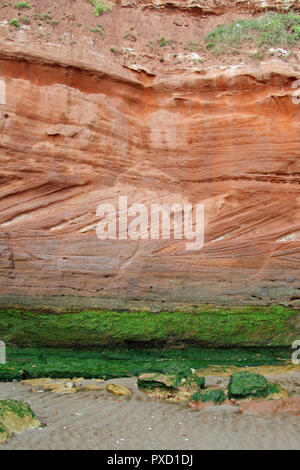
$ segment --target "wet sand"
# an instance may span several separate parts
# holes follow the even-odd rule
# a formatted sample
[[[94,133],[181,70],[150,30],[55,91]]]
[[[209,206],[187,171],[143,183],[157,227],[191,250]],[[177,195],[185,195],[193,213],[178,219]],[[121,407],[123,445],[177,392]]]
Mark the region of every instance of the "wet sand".
[[[124,385],[133,391],[131,397],[116,397],[105,391],[84,391],[69,395],[56,394],[49,392],[31,393],[30,387],[15,383],[0,383],[0,399],[11,398],[27,402],[45,427],[27,431],[11,439],[5,444],[1,446],[1,450],[18,449],[95,449],[111,450],[144,449],[162,450],[229,449],[300,449],[300,417],[295,414],[282,413],[267,415],[239,414],[235,407],[226,405],[207,408],[201,411],[195,411],[186,405],[149,399],[144,393],[138,391],[135,377],[107,381]],[[277,375],[274,381],[285,384],[290,393],[298,395],[300,384],[300,374]],[[226,383],[227,378],[210,377],[211,384],[217,381]]]

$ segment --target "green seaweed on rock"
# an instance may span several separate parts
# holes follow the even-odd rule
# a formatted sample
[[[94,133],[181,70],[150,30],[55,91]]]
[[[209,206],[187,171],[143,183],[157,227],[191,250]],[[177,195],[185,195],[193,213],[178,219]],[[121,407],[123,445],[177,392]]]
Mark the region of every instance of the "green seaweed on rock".
[[[174,388],[177,388],[184,383],[186,386],[194,384],[200,388],[204,388],[205,384],[205,377],[198,377],[193,370],[193,369],[187,366],[181,365],[175,363],[170,366],[166,368],[164,373],[169,376],[173,384]]]
[[[77,347],[112,347],[130,345],[151,345],[156,347],[165,344],[176,344],[180,343],[195,344],[204,347],[269,346],[289,346],[294,338],[298,320],[298,312],[292,309],[280,307],[249,307],[229,309],[207,306],[203,306],[192,312],[164,312],[158,313],[144,312],[91,311],[74,313],[42,313],[29,311],[0,309],[0,337],[8,344],[14,344],[19,346],[68,348]]]
[[[16,365],[0,364],[0,381],[7,382],[15,380],[21,380],[23,372],[24,371],[20,370],[20,366]]]
[[[141,373],[157,373],[165,375],[174,375],[181,379],[186,377],[186,370],[189,376],[191,369],[199,370],[217,365],[220,371],[232,366],[238,367],[270,365],[283,365],[290,361],[291,353],[290,349],[284,348],[208,349],[185,345],[182,349],[174,349],[170,347],[156,348],[125,348],[109,349],[105,348],[81,349],[56,349],[44,348],[41,355],[41,348],[25,348],[7,347],[7,364],[0,364],[0,381],[20,380],[24,378],[38,378],[42,377],[57,378],[71,377],[98,378],[106,379],[130,376],[137,376]]]
[[[262,375],[246,371],[238,371],[231,375],[228,387],[228,397],[240,399],[240,398],[257,397],[266,397],[271,394],[279,391],[278,387],[274,384],[269,384],[266,378]]]
[[[191,396],[190,401],[197,401],[206,402],[210,401],[216,403],[221,403],[225,401],[226,400],[226,396],[224,392],[224,391],[216,389],[217,390],[207,390],[203,392],[199,391],[196,392]]]
[[[41,426],[41,423],[38,421],[30,407],[27,403],[22,402],[10,399],[0,400],[0,442],[4,441],[15,434],[18,434],[28,429],[33,429]]]

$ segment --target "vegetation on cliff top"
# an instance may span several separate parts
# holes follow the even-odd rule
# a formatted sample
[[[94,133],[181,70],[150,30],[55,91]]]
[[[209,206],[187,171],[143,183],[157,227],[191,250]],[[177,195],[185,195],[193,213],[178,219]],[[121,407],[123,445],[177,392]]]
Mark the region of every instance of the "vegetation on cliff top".
[[[293,45],[300,40],[300,15],[289,11],[288,15],[283,14],[269,13],[261,17],[239,20],[227,25],[221,25],[214,31],[209,33],[205,38],[207,48],[212,50],[215,54],[220,54],[232,52],[243,43],[255,44],[258,48],[262,48],[270,46],[278,46],[283,47]]]
[[[105,47],[114,54],[114,59],[141,65],[145,63],[148,67],[152,60],[158,60],[165,66],[177,66],[182,63],[193,65],[205,62],[216,63],[216,55],[228,55],[228,65],[235,61],[254,59],[262,59],[274,55],[283,60],[298,63],[298,56],[296,47],[300,38],[300,15],[293,11],[282,13],[270,12],[259,16],[248,14],[248,18],[240,19],[228,24],[229,17],[224,18],[227,24],[221,25],[205,36],[209,19],[198,20],[191,15],[186,17],[185,24],[179,18],[170,24],[166,21],[163,9],[159,10],[163,19],[159,32],[148,15],[147,21],[140,21],[144,10],[139,10],[137,15],[133,14],[129,22],[126,13],[126,9],[109,1],[87,0],[77,0],[58,9],[56,2],[31,4],[24,1],[16,3],[0,1],[0,6],[11,28],[11,33],[25,25],[30,25],[26,32],[46,41],[65,43],[72,45],[81,43],[82,35],[94,33],[93,47],[100,47],[102,52]],[[97,28],[94,22],[101,15],[104,24],[102,29]],[[120,19],[124,15],[125,32],[113,26],[121,24]],[[23,11],[27,14],[24,22],[20,16]],[[287,48],[287,50],[271,50],[275,47]],[[201,56],[193,56],[183,51],[189,51]],[[81,2],[87,6],[82,8]],[[79,33],[78,25],[82,26]],[[16,11],[19,16],[15,19]],[[139,27],[143,23],[143,30]],[[43,27],[43,31],[36,27]],[[69,33],[72,29],[72,38]],[[171,37],[166,40],[166,35]]]
[[[99,16],[112,10],[112,7],[105,2],[99,2],[96,0],[87,0],[88,2],[94,6],[94,14],[95,16]]]
[[[32,6],[28,3],[24,1],[22,1],[17,3],[13,6],[16,8],[20,10],[20,9],[24,9],[25,8],[30,9],[31,7]]]
[[[18,19],[14,18],[11,20],[10,21],[10,25],[16,28],[19,28],[20,26],[20,21],[19,23]]]

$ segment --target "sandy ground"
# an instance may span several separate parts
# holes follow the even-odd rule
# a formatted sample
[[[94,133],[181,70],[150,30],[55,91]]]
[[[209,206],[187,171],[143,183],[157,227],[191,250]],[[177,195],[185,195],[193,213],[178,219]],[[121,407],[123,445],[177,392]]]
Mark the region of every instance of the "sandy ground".
[[[235,407],[224,405],[207,408],[201,411],[195,411],[182,404],[150,400],[144,393],[138,391],[135,378],[116,379],[112,382],[124,385],[132,390],[132,396],[117,398],[105,391],[84,391],[71,395],[64,395],[47,392],[32,393],[29,387],[16,383],[0,383],[0,399],[9,398],[25,401],[29,404],[41,422],[47,426],[37,429],[28,431],[14,437],[5,444],[1,446],[1,450],[18,449],[67,449],[140,450],[144,449],[158,450],[233,449],[300,449],[300,417],[293,414],[282,413],[270,415],[239,414]],[[287,389],[293,394],[299,392],[300,382],[300,374],[276,377],[276,382],[288,384]],[[227,379],[212,377],[211,382],[223,380],[225,385]]]

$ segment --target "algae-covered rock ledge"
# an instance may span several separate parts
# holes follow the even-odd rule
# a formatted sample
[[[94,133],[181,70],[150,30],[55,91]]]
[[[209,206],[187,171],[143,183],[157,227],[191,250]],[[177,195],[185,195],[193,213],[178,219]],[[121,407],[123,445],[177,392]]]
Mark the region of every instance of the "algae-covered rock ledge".
[[[296,310],[277,306],[264,308],[260,307],[246,307],[231,309],[223,309],[209,306],[205,306],[190,312],[165,312],[155,313],[143,311],[138,312],[128,311],[92,311],[73,313],[44,313],[35,311],[13,310],[0,309],[0,336],[6,343],[21,346],[35,347],[39,346],[46,347],[68,348],[89,346],[94,347],[98,346],[107,347],[130,344],[148,344],[153,345],[187,343],[208,347],[261,346],[290,347],[299,330],[299,314]]]
[[[28,348],[12,346],[7,346],[7,364],[0,364],[0,382],[18,381],[26,379],[37,379],[43,377],[58,379],[81,377],[88,379],[98,378],[103,379],[137,376],[141,374],[155,373],[166,375],[174,373],[174,370],[184,371],[194,369],[200,371],[200,375],[221,375],[230,368],[230,372],[240,371],[242,367],[252,367],[253,372],[274,373],[279,370],[293,372],[299,367],[291,364],[291,349],[274,347],[264,348],[228,348],[224,349],[208,348],[179,344],[181,345],[166,345],[159,348],[155,347],[144,347],[121,346],[110,349],[106,347],[64,349],[39,347],[33,348]]]

